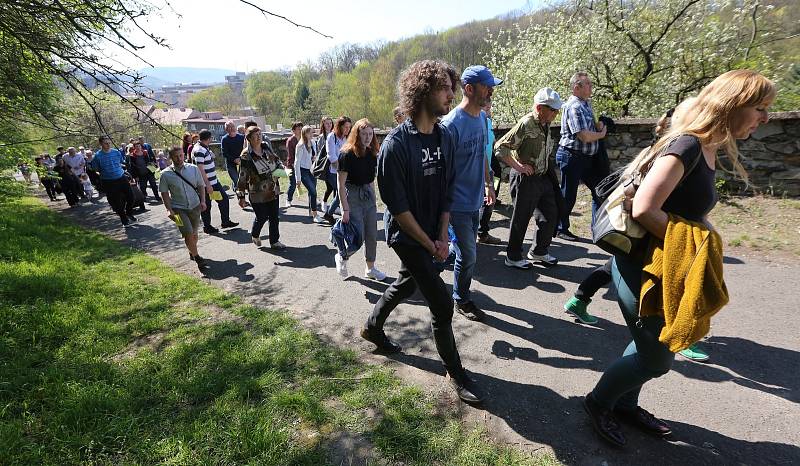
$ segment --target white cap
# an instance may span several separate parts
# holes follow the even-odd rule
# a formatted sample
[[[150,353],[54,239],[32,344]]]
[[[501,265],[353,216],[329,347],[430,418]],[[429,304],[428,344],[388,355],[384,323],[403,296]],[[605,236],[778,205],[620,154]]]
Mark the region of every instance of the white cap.
[[[534,105],[545,105],[553,109],[558,110],[562,107],[562,102],[559,94],[551,88],[547,87],[541,89],[535,94],[534,99]]]

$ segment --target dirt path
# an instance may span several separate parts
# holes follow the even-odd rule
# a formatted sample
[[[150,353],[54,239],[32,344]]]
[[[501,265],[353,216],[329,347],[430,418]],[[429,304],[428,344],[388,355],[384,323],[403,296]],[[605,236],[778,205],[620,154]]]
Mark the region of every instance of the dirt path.
[[[484,424],[492,437],[530,450],[549,449],[566,464],[800,464],[800,341],[797,322],[800,264],[790,259],[771,260],[739,250],[727,253],[726,280],[733,300],[715,319],[705,346],[712,355],[708,365],[678,359],[671,373],[650,383],[642,394],[642,406],[673,424],[674,435],[667,441],[650,438],[627,428],[629,444],[623,451],[609,448],[596,437],[581,407],[580,398],[590,390],[606,366],[623,351],[630,339],[611,291],[597,297],[590,308],[601,320],[597,326],[581,326],[566,317],[561,307],[583,277],[608,257],[591,244],[555,241],[551,252],[562,261],[558,267],[524,272],[504,267],[504,246],[479,246],[477,272],[473,285],[474,301],[489,314],[484,324],[454,317],[454,329],[464,364],[491,395],[483,410],[459,404],[444,385],[443,372],[430,335],[429,313],[418,295],[399,307],[387,323],[386,332],[402,344],[404,352],[389,359],[368,353],[372,348],[356,334],[387,284],[362,279],[363,256],[358,255],[349,262],[353,277],[344,282],[336,275],[327,229],[311,223],[300,206],[282,213],[281,239],[290,249],[277,253],[251,244],[249,230],[253,212],[243,211],[231,202],[233,218],[244,226],[215,236],[201,235],[200,253],[213,262],[205,280],[261,306],[287,308],[304,324],[329,341],[364,353],[367,360],[390,366],[408,380],[420,384],[461,409],[466,421]],[[153,205],[136,226],[124,231],[104,202],[63,210],[66,215],[151,254],[182,271],[199,276],[162,206]],[[395,255],[381,242],[378,248],[378,266],[394,279],[399,264]],[[508,233],[506,217],[497,212],[494,233],[505,241]],[[442,276],[452,284],[452,272],[448,270]],[[215,225],[219,223],[218,211],[214,208]]]

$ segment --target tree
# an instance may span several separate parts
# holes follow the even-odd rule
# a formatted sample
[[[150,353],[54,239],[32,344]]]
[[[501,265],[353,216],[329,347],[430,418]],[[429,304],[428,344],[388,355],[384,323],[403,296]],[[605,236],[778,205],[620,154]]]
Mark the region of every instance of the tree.
[[[238,95],[230,85],[217,86],[202,90],[192,95],[187,101],[187,106],[200,111],[212,111],[210,110],[220,111],[227,115],[229,115],[242,108],[244,103],[242,96]]]
[[[513,31],[519,38],[514,45],[508,45],[507,32],[491,35],[492,52],[486,58],[490,67],[507,82],[495,92],[495,114],[499,121],[510,122],[517,119],[530,108],[531,100],[537,89],[548,86],[568,95],[567,80],[577,70],[587,70],[594,82],[594,108],[620,116],[655,116],[701,88],[719,74],[734,68],[747,67],[757,69],[771,78],[780,80],[788,64],[779,60],[774,51],[763,45],[783,39],[776,32],[758,28],[775,12],[771,8],[760,8],[761,0],[667,0],[656,2],[645,0],[601,1],[569,0],[539,15],[547,20]]]

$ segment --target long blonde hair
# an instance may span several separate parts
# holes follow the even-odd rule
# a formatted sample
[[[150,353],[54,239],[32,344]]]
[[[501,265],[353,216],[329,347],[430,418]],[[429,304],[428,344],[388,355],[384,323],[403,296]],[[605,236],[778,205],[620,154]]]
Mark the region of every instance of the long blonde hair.
[[[304,146],[310,151],[312,146],[312,127],[308,125],[302,127],[301,131],[301,135],[299,143]]]
[[[637,172],[645,172],[656,158],[661,155],[673,141],[682,135],[692,135],[698,138],[701,144],[720,144],[731,163],[732,170],[722,167],[727,171],[736,173],[747,183],[748,175],[740,161],[736,140],[731,131],[732,119],[736,110],[749,106],[768,105],[774,100],[777,91],[774,83],[759,73],[751,70],[732,70],[719,76],[701,90],[697,97],[685,100],[676,108],[669,128],[649,150],[643,151],[626,167],[625,175]]]

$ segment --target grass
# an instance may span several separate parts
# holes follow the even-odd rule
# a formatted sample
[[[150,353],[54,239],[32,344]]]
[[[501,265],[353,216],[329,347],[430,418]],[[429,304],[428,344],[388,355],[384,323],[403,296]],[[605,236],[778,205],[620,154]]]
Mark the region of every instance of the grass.
[[[387,369],[362,364],[353,351],[327,346],[283,312],[253,307],[199,280],[176,272],[157,260],[69,222],[40,203],[0,181],[0,439],[0,456],[4,465],[51,464],[224,464],[321,465],[334,462],[332,440],[342,433],[364,438],[374,447],[380,464],[513,465],[558,464],[551,456],[534,456],[489,442],[486,432],[462,425],[455,411],[438,407],[431,396],[415,386],[405,385]]]

